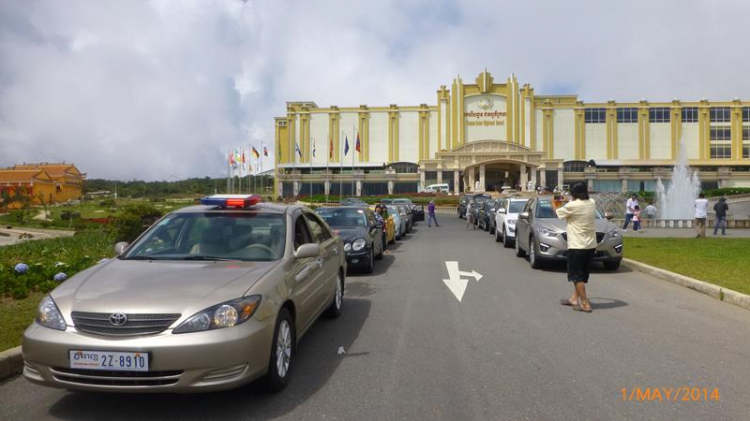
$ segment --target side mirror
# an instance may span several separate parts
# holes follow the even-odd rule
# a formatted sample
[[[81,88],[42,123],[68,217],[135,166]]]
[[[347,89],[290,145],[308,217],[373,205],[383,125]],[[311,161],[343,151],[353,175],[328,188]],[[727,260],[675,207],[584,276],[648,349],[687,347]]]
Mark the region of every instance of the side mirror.
[[[604,215],[607,220],[610,220],[614,218],[614,215],[610,212],[605,212],[605,214]]]
[[[518,219],[523,220],[524,220],[528,221],[529,217],[529,213],[527,212],[523,212],[518,215]]]
[[[501,208],[499,209],[498,209],[497,213],[500,214],[507,214],[507,212],[505,208]]]
[[[122,241],[124,242],[119,242],[115,244],[114,249],[115,253],[117,256],[121,255],[128,246],[129,244],[128,242]]]
[[[320,246],[316,243],[308,243],[300,246],[295,253],[295,258],[298,259],[313,257],[317,257],[320,253]]]

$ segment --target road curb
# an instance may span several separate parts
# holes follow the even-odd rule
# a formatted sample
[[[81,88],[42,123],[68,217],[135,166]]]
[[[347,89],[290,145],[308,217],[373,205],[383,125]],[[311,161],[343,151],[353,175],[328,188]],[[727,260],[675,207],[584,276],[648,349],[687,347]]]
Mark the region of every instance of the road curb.
[[[23,366],[22,347],[19,346],[5,351],[0,352],[0,380],[13,376],[21,372]]]
[[[626,258],[623,258],[622,263],[631,269],[646,273],[658,278],[686,287],[710,296],[719,300],[725,302],[750,310],[750,295],[744,294],[712,284],[669,271]]]

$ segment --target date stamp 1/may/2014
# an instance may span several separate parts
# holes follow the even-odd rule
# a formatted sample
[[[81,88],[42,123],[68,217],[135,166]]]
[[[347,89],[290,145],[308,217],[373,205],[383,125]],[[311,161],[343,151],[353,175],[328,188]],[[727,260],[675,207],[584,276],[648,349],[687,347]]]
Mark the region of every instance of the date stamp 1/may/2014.
[[[636,387],[631,389],[625,388],[621,389],[621,397],[622,401],[631,402],[716,402],[720,401],[720,394],[718,388],[679,387]]]

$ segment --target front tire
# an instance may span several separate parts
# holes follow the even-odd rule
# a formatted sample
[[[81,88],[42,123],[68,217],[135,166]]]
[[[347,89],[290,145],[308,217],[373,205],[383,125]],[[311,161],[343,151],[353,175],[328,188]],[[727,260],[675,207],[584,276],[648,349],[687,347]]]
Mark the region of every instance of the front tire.
[[[374,269],[374,253],[371,246],[369,253],[367,265],[366,265],[364,269],[365,273],[372,273]]]
[[[512,241],[509,237],[506,230],[505,226],[503,226],[503,244],[505,248],[510,248],[513,246]]]
[[[272,346],[268,375],[268,388],[273,392],[278,392],[284,389],[288,383],[291,375],[292,363],[292,357],[294,353],[294,347],[295,336],[292,319],[289,312],[286,308],[282,308],[277,317]]]
[[[529,238],[529,252],[528,254],[529,258],[529,262],[532,269],[540,269],[544,266],[542,260],[538,257],[537,252],[537,248],[534,243],[533,238]]]
[[[495,242],[501,242],[501,238],[499,234],[500,230],[496,229],[494,234],[495,240]]]

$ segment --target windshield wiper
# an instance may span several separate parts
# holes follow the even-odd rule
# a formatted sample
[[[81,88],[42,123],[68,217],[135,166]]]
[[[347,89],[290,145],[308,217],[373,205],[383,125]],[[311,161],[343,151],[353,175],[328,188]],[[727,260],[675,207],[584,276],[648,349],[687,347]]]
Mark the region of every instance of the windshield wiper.
[[[130,256],[132,257],[123,258],[123,260],[157,260],[161,259],[153,256],[145,255],[138,255],[136,256]]]
[[[190,256],[186,256],[182,258],[182,260],[186,260],[207,261],[231,261],[236,260],[238,259],[225,258],[213,256],[199,255],[194,255]]]

